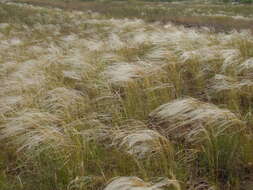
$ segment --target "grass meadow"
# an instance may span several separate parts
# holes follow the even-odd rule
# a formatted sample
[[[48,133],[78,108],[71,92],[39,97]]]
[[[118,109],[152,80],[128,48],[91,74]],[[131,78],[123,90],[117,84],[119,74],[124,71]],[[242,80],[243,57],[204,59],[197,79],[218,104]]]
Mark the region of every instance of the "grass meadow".
[[[111,1],[99,2],[36,0],[18,0],[0,3],[0,190],[7,190],[240,190],[251,190],[253,185],[253,26],[253,5],[205,3],[193,2],[168,3],[164,2],[140,2],[136,1],[118,2]]]

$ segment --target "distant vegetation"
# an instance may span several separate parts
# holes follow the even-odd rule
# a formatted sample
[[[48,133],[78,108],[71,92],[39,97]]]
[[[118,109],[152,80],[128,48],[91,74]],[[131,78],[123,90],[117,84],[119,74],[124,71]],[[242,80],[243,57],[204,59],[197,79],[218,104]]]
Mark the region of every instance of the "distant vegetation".
[[[151,2],[187,2],[191,3],[191,0],[104,0],[105,1],[124,1],[122,2],[127,1],[136,1]],[[220,2],[227,3],[235,3],[233,4],[239,3],[243,3],[241,4],[246,3],[246,4],[250,3],[253,3],[253,0],[209,0],[210,3],[216,3]],[[100,1],[98,0],[79,0],[82,1],[86,2],[91,1]],[[201,1],[202,0],[198,1],[201,2]],[[103,0],[99,0],[102,1],[103,1]],[[206,2],[208,2],[207,0]]]
[[[109,18],[139,18],[149,22],[159,22],[163,24],[170,22],[187,27],[207,27],[218,32],[247,29],[253,31],[253,20],[247,19],[253,17],[253,6],[241,4],[240,5],[224,4],[210,4],[192,3],[188,2],[184,3],[165,3],[153,2],[133,1],[116,1],[101,2],[97,1],[81,2],[78,0],[67,2],[60,0],[53,1],[49,0],[39,1],[41,0],[18,0],[18,2],[24,2],[38,5],[63,8],[67,10],[93,11],[101,14]]]

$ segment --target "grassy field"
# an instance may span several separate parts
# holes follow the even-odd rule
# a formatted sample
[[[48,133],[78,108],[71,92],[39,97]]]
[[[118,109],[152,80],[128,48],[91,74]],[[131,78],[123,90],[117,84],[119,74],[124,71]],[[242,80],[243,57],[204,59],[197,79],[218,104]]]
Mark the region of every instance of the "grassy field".
[[[20,0],[10,3],[0,3],[0,137],[2,150],[0,154],[0,190],[7,190],[239,190],[251,190],[253,183],[253,120],[252,116],[253,102],[253,5],[246,5],[183,3],[104,2],[95,2],[35,0]]]
[[[55,1],[47,0],[42,1],[40,0],[17,0],[17,2],[23,2],[42,6],[62,8],[66,10],[93,11],[99,13],[108,18],[131,18],[129,19],[137,18],[142,19],[147,22],[159,22],[163,24],[170,22],[187,27],[208,27],[213,29],[214,31],[223,32],[229,31],[233,29],[239,30],[244,29],[249,29],[253,31],[253,4],[240,5],[222,4],[207,4],[190,2],[182,3],[168,3],[164,2],[160,3],[156,2],[155,3],[149,2],[128,1],[127,3],[123,1],[107,1],[103,2],[93,1],[83,2],[79,0],[70,1],[54,0]]]

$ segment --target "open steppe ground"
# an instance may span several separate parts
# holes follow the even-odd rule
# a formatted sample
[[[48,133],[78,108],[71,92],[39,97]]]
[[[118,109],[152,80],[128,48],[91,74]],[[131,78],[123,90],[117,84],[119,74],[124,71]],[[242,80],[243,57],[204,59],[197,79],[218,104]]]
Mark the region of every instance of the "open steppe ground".
[[[186,3],[108,2],[53,1],[47,0],[20,0],[0,3],[0,138],[1,142],[0,163],[0,190],[7,190],[224,190],[251,190],[253,177],[253,135],[252,131],[253,75],[253,5],[242,5],[199,3]]]

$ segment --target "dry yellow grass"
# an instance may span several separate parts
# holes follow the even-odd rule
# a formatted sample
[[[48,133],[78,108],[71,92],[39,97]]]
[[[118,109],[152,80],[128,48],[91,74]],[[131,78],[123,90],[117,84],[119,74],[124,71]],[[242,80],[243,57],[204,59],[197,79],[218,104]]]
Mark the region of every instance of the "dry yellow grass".
[[[206,28],[188,28],[170,23],[164,25],[160,23],[149,23],[139,19],[112,18],[90,11],[83,12],[52,8],[48,8],[16,3],[0,3],[1,12],[0,41],[0,135],[3,151],[0,155],[0,169],[1,189],[22,189],[32,190],[35,186],[42,190],[57,189],[81,190],[85,189],[137,189],[136,185],[143,185],[143,189],[165,190],[166,188],[177,189],[191,189],[195,187],[195,180],[204,179],[206,188],[231,189],[237,190],[243,186],[244,179],[250,174],[253,157],[251,148],[252,142],[252,77],[253,37],[250,30],[232,31],[225,33],[218,33]],[[123,180],[124,188],[119,182]]]

